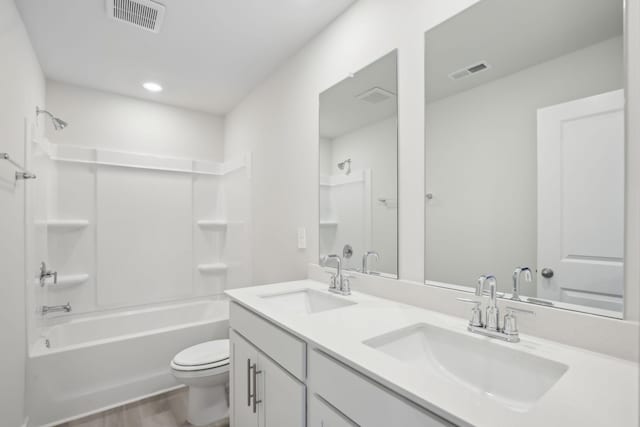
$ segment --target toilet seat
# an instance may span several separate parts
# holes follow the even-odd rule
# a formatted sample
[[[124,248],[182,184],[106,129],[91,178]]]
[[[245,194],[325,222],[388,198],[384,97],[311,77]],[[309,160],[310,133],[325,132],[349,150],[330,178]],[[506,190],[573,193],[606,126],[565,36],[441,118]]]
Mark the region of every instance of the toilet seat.
[[[213,370],[224,372],[228,370],[229,360],[229,339],[222,340],[213,340],[190,347],[182,351],[175,356],[171,363],[171,368],[176,371],[187,372]]]
[[[228,368],[230,363],[228,359],[223,361],[215,363],[203,365],[195,366],[184,366],[178,365],[171,361],[170,367],[175,371],[182,372],[192,372],[212,370],[219,370],[222,372],[228,370],[219,368]]]

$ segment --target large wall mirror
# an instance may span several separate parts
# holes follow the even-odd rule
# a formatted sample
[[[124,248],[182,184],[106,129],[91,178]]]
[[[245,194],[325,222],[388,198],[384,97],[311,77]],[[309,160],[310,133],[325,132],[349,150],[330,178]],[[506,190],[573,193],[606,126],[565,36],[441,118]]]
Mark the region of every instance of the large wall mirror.
[[[398,142],[397,119],[397,55],[394,51],[340,82],[320,94],[319,142],[320,172],[320,210],[319,214],[320,258],[334,254],[341,257],[343,269],[398,278],[398,264],[397,233],[398,228],[397,153]]]
[[[426,124],[426,220],[425,279],[428,284],[473,287],[480,275],[494,274],[504,297],[620,318],[623,312],[624,194],[625,169],[623,0],[483,0],[426,33],[425,50]]]

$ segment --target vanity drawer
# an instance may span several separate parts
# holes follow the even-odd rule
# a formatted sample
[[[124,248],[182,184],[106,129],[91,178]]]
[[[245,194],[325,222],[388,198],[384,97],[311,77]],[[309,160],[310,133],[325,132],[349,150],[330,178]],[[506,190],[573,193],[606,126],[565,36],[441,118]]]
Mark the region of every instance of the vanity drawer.
[[[230,327],[236,331],[298,379],[304,382],[306,378],[306,343],[259,316],[236,303],[232,302],[230,306]]]
[[[359,425],[370,427],[385,427],[392,426],[415,427],[452,427],[453,425],[440,417],[423,409],[390,391],[321,352],[315,350],[310,352],[309,369],[309,385],[311,390],[352,420]]]

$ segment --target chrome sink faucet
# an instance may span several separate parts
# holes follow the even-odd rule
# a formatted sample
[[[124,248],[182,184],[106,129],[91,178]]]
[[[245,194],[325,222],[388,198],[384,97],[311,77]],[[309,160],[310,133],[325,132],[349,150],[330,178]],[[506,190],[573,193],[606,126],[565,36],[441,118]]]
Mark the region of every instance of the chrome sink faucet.
[[[524,273],[524,278],[527,283],[532,283],[532,274],[530,268],[526,267],[519,267],[514,270],[512,278],[513,280],[513,284],[512,295],[511,300],[517,301],[521,301],[520,294],[520,278],[522,273]]]
[[[499,330],[499,309],[497,305],[497,280],[493,275],[483,276],[478,279],[476,289],[476,296],[481,297],[484,295],[485,282],[489,284],[489,304],[486,309],[486,321],[485,326],[488,330],[495,331]]]
[[[372,273],[369,267],[368,261],[370,256],[372,256],[377,260],[375,261],[379,261],[380,257],[378,252],[374,251],[368,251],[363,255],[362,264],[362,270],[363,274],[372,274]]]
[[[351,295],[350,282],[350,276],[343,274],[342,265],[342,261],[341,257],[335,254],[331,254],[333,255],[328,255],[322,258],[322,266],[326,266],[329,261],[335,261],[336,265],[336,274],[331,274],[330,282],[329,291],[343,295]]]
[[[486,321],[483,322],[482,311],[481,309],[482,301],[473,299],[463,298],[456,298],[460,301],[467,303],[473,304],[472,314],[468,326],[468,331],[493,338],[497,338],[505,341],[515,343],[520,341],[515,312],[526,314],[535,315],[533,311],[521,309],[513,307],[507,307],[507,312],[504,317],[503,326],[500,325],[500,320],[499,309],[497,305],[497,281],[493,275],[483,276],[478,279],[476,287],[475,294],[478,297],[485,295],[485,284],[489,284],[489,301],[486,311]]]

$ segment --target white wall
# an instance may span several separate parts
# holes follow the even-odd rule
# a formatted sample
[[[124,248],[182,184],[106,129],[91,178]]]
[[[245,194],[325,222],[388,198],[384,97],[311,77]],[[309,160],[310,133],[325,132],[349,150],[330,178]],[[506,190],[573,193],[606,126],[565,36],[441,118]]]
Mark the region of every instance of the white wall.
[[[24,214],[25,187],[33,183],[21,181],[15,184],[14,177],[15,169],[5,161],[0,161],[0,275],[0,299],[2,306],[0,313],[0,339],[2,343],[0,355],[0,424],[9,427],[21,426],[24,420],[24,394],[26,346],[25,305],[25,227]],[[0,71],[0,152],[7,152],[17,161],[24,164],[26,159],[25,150],[25,119],[32,124],[36,104],[44,104],[45,92],[45,80],[23,24],[12,0],[0,0],[0,51],[2,55],[2,65]]]
[[[394,116],[334,138],[329,145],[331,154],[330,165],[331,175],[341,175],[345,173],[337,168],[338,163],[348,158],[352,160],[351,166],[353,170],[371,169],[371,190],[372,194],[371,213],[371,248],[354,248],[355,267],[360,267],[362,255],[365,251],[372,250],[378,251],[380,255],[380,261],[371,260],[371,266],[373,270],[391,274],[397,274],[397,205],[391,203],[388,207],[377,201],[379,197],[393,198],[397,199],[397,117]],[[338,239],[338,243],[343,244],[347,243]],[[321,147],[321,160],[323,156]]]
[[[425,267],[427,280],[472,286],[479,275],[491,273],[500,279],[499,289],[511,292],[511,274],[517,266],[537,267],[537,150],[536,111],[540,108],[623,88],[623,40],[615,38],[529,68],[467,91],[428,104],[426,108],[426,190],[435,196],[427,205]],[[536,296],[535,281],[530,284],[523,283],[522,294]],[[576,70],[586,70],[577,79]]]
[[[211,114],[166,105],[48,80],[47,85],[47,107],[52,113],[68,122],[69,126],[61,132],[54,132],[48,122],[47,129],[49,138],[52,142],[166,156],[194,158],[203,160],[222,161],[224,153],[224,119]]]
[[[332,165],[333,160],[332,155],[332,140],[327,138],[320,137],[319,142],[319,162],[320,174],[324,176],[328,176],[332,174],[337,167],[336,165]]]
[[[262,283],[306,277],[306,263],[316,261],[318,256],[318,122],[319,94],[351,73],[362,68],[398,47],[399,133],[399,251],[403,255],[400,264],[400,277],[423,281],[424,183],[424,32],[474,2],[470,0],[443,1],[433,0],[360,0],[255,90],[227,116],[225,146],[225,154],[229,155],[235,152],[252,151],[254,156],[253,219],[254,283]],[[302,252],[296,248],[296,229],[299,225],[307,227],[308,249]]]

